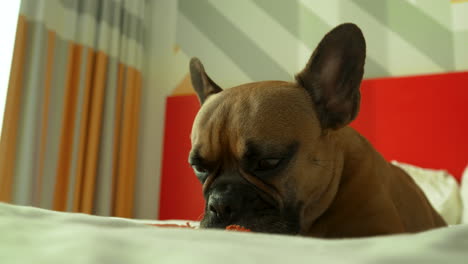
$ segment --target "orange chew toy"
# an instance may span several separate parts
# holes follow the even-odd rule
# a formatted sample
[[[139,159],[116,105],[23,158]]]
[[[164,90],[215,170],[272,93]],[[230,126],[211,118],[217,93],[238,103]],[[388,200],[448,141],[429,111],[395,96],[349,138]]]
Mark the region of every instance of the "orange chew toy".
[[[196,228],[192,226],[187,221],[186,225],[170,224],[150,224],[148,225],[159,227],[171,227],[184,228],[188,228],[192,229]],[[225,230],[231,231],[246,232],[251,232],[251,230],[246,228],[239,225],[230,225],[226,227]]]
[[[226,227],[226,230],[233,231],[247,232],[251,232],[251,230],[243,227],[239,225],[230,225]]]

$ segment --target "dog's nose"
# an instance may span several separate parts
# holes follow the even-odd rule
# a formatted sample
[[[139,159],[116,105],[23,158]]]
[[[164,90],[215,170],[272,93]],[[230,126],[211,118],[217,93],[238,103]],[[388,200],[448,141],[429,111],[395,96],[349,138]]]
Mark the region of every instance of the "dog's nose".
[[[241,205],[240,197],[235,197],[234,193],[228,192],[223,193],[213,193],[210,197],[208,203],[208,208],[211,213],[221,220],[226,221],[234,220],[232,219],[239,213]]]

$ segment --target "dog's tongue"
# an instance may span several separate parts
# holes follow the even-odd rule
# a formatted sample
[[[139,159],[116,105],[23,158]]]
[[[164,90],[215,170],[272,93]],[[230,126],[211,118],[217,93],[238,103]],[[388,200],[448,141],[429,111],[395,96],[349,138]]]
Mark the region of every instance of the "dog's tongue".
[[[247,232],[251,232],[251,230],[246,228],[239,225],[230,225],[226,227],[226,230],[232,231]]]

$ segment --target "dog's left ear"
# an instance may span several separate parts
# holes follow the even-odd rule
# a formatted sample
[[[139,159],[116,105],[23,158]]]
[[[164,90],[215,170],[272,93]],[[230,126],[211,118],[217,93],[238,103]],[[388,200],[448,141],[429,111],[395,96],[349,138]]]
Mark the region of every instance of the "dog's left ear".
[[[211,79],[206,73],[202,64],[199,59],[194,57],[190,61],[190,67],[191,79],[192,85],[196,92],[199,98],[200,104],[203,104],[206,99],[211,95],[223,91],[216,83],[214,83]]]
[[[338,129],[350,123],[356,116],[359,110],[360,96],[359,90],[364,71],[364,65],[366,49],[365,39],[360,29],[354,24],[347,23],[338,26],[325,35],[317,47],[303,71],[296,75],[296,79],[300,85],[308,91],[312,98],[316,107],[316,110],[323,129]]]

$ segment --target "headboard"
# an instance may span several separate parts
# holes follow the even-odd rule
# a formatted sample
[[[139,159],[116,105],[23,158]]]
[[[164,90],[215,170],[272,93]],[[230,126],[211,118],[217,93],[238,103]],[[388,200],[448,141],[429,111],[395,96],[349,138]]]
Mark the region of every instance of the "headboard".
[[[392,78],[369,79],[362,82],[361,89],[361,108],[357,119],[351,125],[366,137],[387,160],[395,160],[426,168],[445,169],[459,180],[464,169],[468,163],[468,72]],[[185,96],[173,96],[167,98],[161,186],[159,215],[159,219],[185,219],[198,220],[203,212],[204,203],[200,185],[187,162],[190,145],[189,137],[193,120],[199,108],[199,104],[195,94]]]

